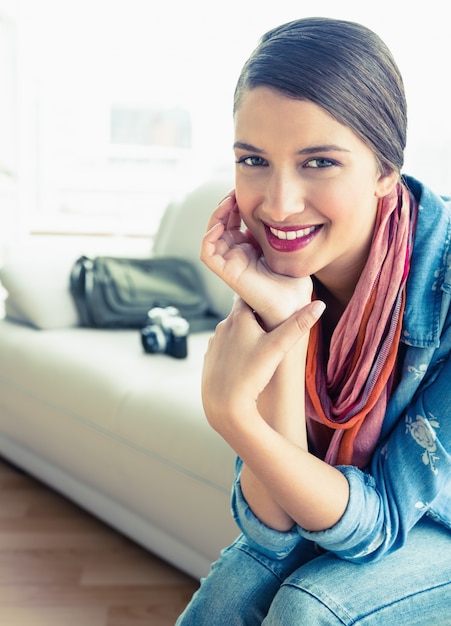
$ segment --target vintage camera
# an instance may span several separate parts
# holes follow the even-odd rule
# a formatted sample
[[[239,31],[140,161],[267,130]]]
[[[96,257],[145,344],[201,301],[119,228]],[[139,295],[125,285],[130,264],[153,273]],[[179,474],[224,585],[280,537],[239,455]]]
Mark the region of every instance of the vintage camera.
[[[181,316],[179,310],[174,307],[154,307],[148,313],[148,318],[146,326],[141,329],[141,342],[146,353],[165,353],[175,358],[186,358],[187,354],[187,342],[189,331],[189,324],[187,320]]]

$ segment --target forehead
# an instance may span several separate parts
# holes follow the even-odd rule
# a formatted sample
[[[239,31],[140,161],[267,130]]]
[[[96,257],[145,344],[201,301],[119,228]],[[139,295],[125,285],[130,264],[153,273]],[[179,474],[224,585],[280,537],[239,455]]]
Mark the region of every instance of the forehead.
[[[288,145],[298,150],[310,145],[318,145],[335,144],[345,149],[368,148],[349,127],[339,122],[320,106],[310,101],[291,98],[273,89],[265,87],[259,87],[245,91],[242,95],[234,116],[235,134],[235,140],[239,142],[248,143],[264,149],[266,144]]]
[[[258,87],[244,92],[234,115],[235,128],[243,127],[250,129],[258,125],[268,127],[270,122],[281,126],[285,125],[298,128],[307,127],[317,123],[319,127],[330,129],[334,128],[350,130],[334,118],[325,110],[311,101],[291,98],[273,89],[265,87]]]

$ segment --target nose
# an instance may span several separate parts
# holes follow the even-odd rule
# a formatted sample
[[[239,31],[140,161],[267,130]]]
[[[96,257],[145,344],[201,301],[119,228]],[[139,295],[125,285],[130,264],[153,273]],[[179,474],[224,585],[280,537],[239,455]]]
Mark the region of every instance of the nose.
[[[302,212],[305,208],[305,198],[306,190],[300,178],[295,172],[287,171],[273,172],[267,183],[264,200],[263,207],[268,216],[276,222],[280,223],[292,215]]]

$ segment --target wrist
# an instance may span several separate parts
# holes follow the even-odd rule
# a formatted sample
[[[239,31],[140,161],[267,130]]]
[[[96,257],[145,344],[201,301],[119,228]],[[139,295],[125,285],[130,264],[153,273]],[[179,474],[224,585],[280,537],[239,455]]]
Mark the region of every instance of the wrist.
[[[300,310],[311,303],[311,296],[306,298],[304,296],[302,299],[294,298],[290,302],[288,298],[281,302],[277,302],[276,306],[273,301],[265,307],[255,307],[254,312],[260,324],[265,331],[269,332],[279,326]]]
[[[300,306],[299,309],[294,308],[289,310],[288,308],[283,311],[264,311],[262,312],[255,310],[254,313],[260,325],[266,332],[270,332],[279,326],[295,313],[298,310],[303,306]]]

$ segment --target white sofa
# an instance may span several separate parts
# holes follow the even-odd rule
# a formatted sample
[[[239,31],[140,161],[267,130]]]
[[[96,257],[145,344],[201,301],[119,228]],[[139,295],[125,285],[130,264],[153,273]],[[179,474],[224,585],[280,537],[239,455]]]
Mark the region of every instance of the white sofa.
[[[210,563],[237,534],[237,528],[231,518],[229,502],[235,455],[206,422],[200,400],[200,378],[203,358],[210,332],[191,334],[188,341],[188,359],[179,360],[163,355],[151,355],[143,353],[138,330],[99,330],[80,328],[68,286],[69,264],[36,260],[12,263],[0,270],[0,277],[7,294],[5,319],[0,320],[0,455],[44,481],[142,545],[196,578],[206,575]],[[227,176],[201,186],[181,201],[171,204],[166,211],[154,244],[153,255],[178,255],[197,263],[213,307],[224,316],[229,312],[233,296],[232,292],[198,260],[200,240],[210,213],[232,184]]]

